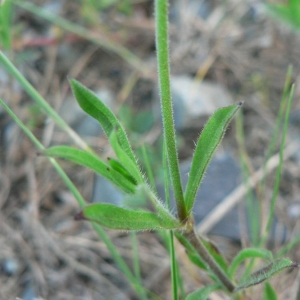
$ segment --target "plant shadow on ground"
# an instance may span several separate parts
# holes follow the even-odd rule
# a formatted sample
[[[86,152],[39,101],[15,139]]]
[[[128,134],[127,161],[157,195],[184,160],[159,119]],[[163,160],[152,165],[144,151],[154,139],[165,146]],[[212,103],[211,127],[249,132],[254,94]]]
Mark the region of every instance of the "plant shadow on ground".
[[[9,299],[17,296],[29,299],[38,296],[48,299],[138,299],[126,280],[117,269],[107,249],[88,225],[74,222],[73,217],[78,211],[77,204],[46,160],[36,157],[36,150],[4,113],[0,110],[1,142],[1,172],[0,176],[1,206],[0,299]],[[172,70],[175,75],[187,74],[192,77],[205,73],[205,79],[222,84],[228,89],[235,100],[245,100],[244,114],[245,144],[254,171],[262,165],[274,126],[283,88],[287,66],[293,64],[295,80],[299,79],[300,64],[297,51],[300,45],[300,35],[273,21],[261,13],[255,2],[241,3],[235,10],[233,1],[228,1],[227,6],[212,5],[207,16],[188,18],[193,11],[183,10],[183,16],[176,15],[171,22],[171,46]],[[161,148],[158,138],[160,133],[159,122],[155,117],[155,105],[156,81],[152,5],[151,1],[132,6],[131,15],[125,15],[117,9],[105,10],[110,21],[102,24],[109,37],[143,57],[150,71],[142,76],[116,55],[99,48],[87,40],[65,33],[62,39],[50,35],[45,38],[47,32],[58,28],[20,8],[17,13],[15,22],[23,25],[22,32],[17,32],[20,44],[14,44],[20,66],[24,68],[25,75],[57,110],[71,99],[67,76],[76,78],[99,93],[111,94],[112,105],[117,112],[124,103],[131,109],[122,112],[124,120],[133,126],[131,135],[138,148],[144,141],[153,146],[152,161],[157,177],[161,176],[159,162],[161,154],[154,151]],[[138,234],[142,277],[146,287],[165,300],[171,298],[168,254],[160,238],[153,232]],[[279,221],[277,230],[287,230],[286,240],[300,232],[298,223],[300,175],[298,157],[294,155],[285,161],[276,214]],[[35,134],[46,143],[61,144],[68,142],[66,135],[39,116],[30,100],[20,93],[19,87],[3,81],[1,87],[4,99],[7,94],[16,113],[32,127]],[[180,156],[183,160],[191,157],[195,141],[205,122],[205,118],[190,121],[179,133]],[[192,291],[208,280],[192,266],[180,245],[176,245],[183,278],[191,278],[184,283],[186,291]],[[87,200],[92,197],[94,175],[88,171],[65,162],[63,166]],[[280,292],[279,299],[294,299],[298,288],[297,277],[282,273],[271,281]],[[127,232],[107,232],[128,263],[133,264],[131,256],[131,239]],[[140,123],[130,121],[129,113],[140,114],[154,107],[153,125],[147,133],[137,130]],[[82,15],[81,6],[67,1],[64,6],[60,6],[57,13],[80,23]],[[84,137],[103,157],[112,155],[106,140],[102,135],[88,135]],[[239,250],[241,241],[231,240],[221,237],[212,237],[230,259]],[[221,147],[225,151],[230,150],[237,159],[238,155],[234,124],[232,124]],[[299,93],[296,92],[291,124],[290,140],[296,139],[299,119],[297,114]],[[288,254],[293,260],[300,261],[299,251],[295,248]],[[272,173],[267,182],[267,196],[272,194]],[[269,247],[275,251],[279,248],[282,241],[274,240]],[[256,287],[253,295],[261,295],[261,287]],[[218,13],[225,17],[216,20],[212,17]],[[97,30],[97,24],[91,22],[91,30]],[[76,128],[76,118],[70,120]],[[179,28],[179,17],[184,22]]]

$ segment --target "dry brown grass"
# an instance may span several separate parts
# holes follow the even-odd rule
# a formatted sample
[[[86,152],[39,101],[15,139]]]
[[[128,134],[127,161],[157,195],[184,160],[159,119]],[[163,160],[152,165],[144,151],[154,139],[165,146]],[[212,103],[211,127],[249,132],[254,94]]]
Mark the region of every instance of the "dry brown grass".
[[[88,224],[74,222],[73,217],[78,209],[78,205],[45,158],[37,157],[36,150],[20,130],[13,124],[5,113],[1,112],[0,117],[1,140],[0,151],[0,263],[2,267],[0,274],[0,298],[9,300],[21,295],[28,285],[32,285],[39,299],[86,299],[138,299],[125,277],[119,271],[103,242],[99,240]],[[270,20],[262,13],[255,19],[251,19],[249,5],[260,8],[258,1],[243,1],[231,0],[225,5],[215,5],[209,18],[205,20],[196,19],[188,10],[182,9],[182,22],[179,31],[175,25],[171,26],[171,52],[173,73],[187,73],[217,81],[227,87],[237,100],[245,99],[245,115],[246,145],[255,171],[261,164],[274,124],[288,64],[293,64],[295,85],[300,86],[299,78],[300,64],[300,33],[293,32],[278,22]],[[83,40],[72,40],[71,53],[61,51],[60,46],[71,41],[62,39],[52,45],[29,46],[18,40],[18,54],[25,53],[35,56],[21,65],[26,76],[54,108],[58,109],[70,93],[66,75],[76,77],[86,85],[95,89],[100,86],[105,86],[114,91],[116,99],[120,104],[126,101],[131,104],[133,96],[129,78],[135,78],[137,84],[145,80],[124,62],[113,54],[108,53]],[[150,1],[134,5],[134,16],[125,20],[113,13],[106,29],[113,39],[136,52],[141,57],[153,57],[154,33]],[[140,233],[138,237],[143,280],[146,287],[164,299],[171,299],[168,253],[156,233]],[[32,102],[12,81],[0,83],[2,97],[25,123],[35,122],[33,131],[44,144],[70,143],[67,137],[42,115],[32,112]],[[299,201],[300,166],[289,158],[285,163],[283,178],[277,210],[278,215],[291,234],[288,238],[299,234],[299,221],[290,219],[286,213],[289,203]],[[206,277],[189,263],[183,250],[177,245],[179,262],[182,266],[183,277],[186,289],[190,291],[208,282]],[[294,299],[299,287],[299,275],[295,271],[272,279],[279,294],[278,299]],[[93,174],[63,161],[64,167],[86,199],[90,199],[93,183]],[[33,42],[38,40],[39,34],[35,20],[43,24],[43,20],[22,11],[17,12],[16,23],[21,22],[24,27],[20,39],[28,39]],[[128,264],[132,265],[130,237],[127,233],[107,231],[109,235]],[[77,21],[79,17],[78,6],[67,0],[62,12]],[[108,146],[104,138],[92,138],[87,141],[103,154]],[[3,263],[10,258],[14,259],[19,267],[11,274],[6,272]],[[251,289],[245,299],[260,299],[260,287]],[[224,142],[232,148],[237,147],[232,133]],[[296,248],[288,255],[296,261],[300,261],[300,252]],[[227,240],[228,256],[236,252],[236,246]],[[299,86],[295,93],[294,109],[299,108]],[[150,70],[155,70],[155,62],[149,59],[146,63]],[[154,142],[157,137],[156,128],[147,141]],[[225,295],[214,294],[211,299],[227,299]],[[219,243],[224,247],[225,243],[223,238]],[[150,76],[147,80],[156,81]],[[113,31],[113,26],[119,30]],[[270,193],[272,186],[268,187]]]

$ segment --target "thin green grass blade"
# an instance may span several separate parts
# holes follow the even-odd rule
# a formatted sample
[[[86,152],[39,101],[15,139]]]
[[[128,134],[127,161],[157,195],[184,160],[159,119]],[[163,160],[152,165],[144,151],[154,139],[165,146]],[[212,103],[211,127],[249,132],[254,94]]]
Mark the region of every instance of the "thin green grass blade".
[[[197,192],[202,179],[209,163],[214,153],[221,141],[224,135],[228,125],[231,120],[240,107],[241,107],[242,103],[238,103],[227,107],[218,109],[210,118],[204,128],[198,140],[194,154],[192,162],[188,180],[185,192],[185,201],[188,212],[192,210]]]
[[[138,242],[137,236],[135,232],[133,230],[130,234],[132,248],[133,266],[134,273],[136,277],[140,282],[141,284],[142,280],[141,281],[140,263],[138,257],[139,257]]]
[[[162,238],[167,246],[169,253],[170,257],[171,273],[172,289],[173,299],[178,299],[178,289],[180,289],[182,295],[185,295],[183,286],[182,279],[179,272],[179,267],[176,259],[175,252],[174,244],[173,231],[170,230],[168,234],[166,231],[159,231],[159,233]],[[148,156],[146,147],[143,144],[142,149],[143,158],[146,169],[147,178],[149,178],[151,189],[157,193],[154,177]],[[170,211],[169,181],[167,176],[168,172],[167,165],[167,161],[164,150],[163,153],[163,160],[164,176],[165,196],[166,204],[166,208]]]
[[[75,131],[71,129],[68,125],[57,113],[39,93],[17,69],[4,54],[1,50],[0,53],[0,62],[11,75],[16,79],[26,92],[45,112],[48,116],[52,118],[57,125],[68,134],[73,141],[81,148],[89,151],[90,152],[94,152],[90,148],[81,138]]]
[[[235,291],[238,291],[263,282],[269,279],[278,273],[286,269],[295,268],[300,266],[296,263],[287,258],[282,258],[272,262],[266,266],[260,269],[253,273],[248,277],[245,278],[240,281]]]
[[[261,195],[259,194],[260,189],[257,190],[255,196],[255,191],[250,187],[250,183],[249,179],[251,176],[251,166],[245,145],[245,138],[243,126],[243,117],[242,111],[238,112],[235,119],[236,129],[236,137],[238,146],[240,161],[242,166],[243,180],[244,183],[247,188],[246,201],[245,200],[246,208],[247,219],[249,223],[249,231],[250,241],[253,246],[258,246],[260,239],[260,222],[261,224],[260,215],[260,210],[261,212],[260,206],[261,202],[257,200],[257,195]],[[246,236],[242,238],[246,241]]]
[[[143,285],[142,280],[140,265],[139,252],[138,245],[138,241],[136,232],[132,231],[130,233],[132,250],[133,264],[133,268],[135,277],[141,286]],[[143,291],[143,296],[142,294],[141,300],[147,300],[147,294],[145,290],[141,290]]]
[[[214,284],[200,289],[188,295],[185,299],[186,300],[207,300],[210,294],[215,291],[221,288],[220,287],[218,284]]]
[[[264,287],[263,296],[263,300],[277,300],[278,298],[277,299],[277,294],[273,287],[272,286],[269,282],[266,282]]]
[[[128,280],[132,285],[137,292],[137,293],[141,298],[145,294],[145,290],[143,286],[142,287],[130,270],[126,263],[119,253],[117,249],[107,235],[101,226],[94,224],[92,225],[100,238],[106,245],[114,260],[120,269]],[[61,177],[63,181],[74,196],[78,203],[81,208],[86,207],[86,202],[76,187],[67,175],[54,158],[48,157],[49,160],[57,172]],[[40,142],[26,126],[22,122],[14,113],[5,103],[1,98],[0,103],[7,112],[16,123],[24,132],[32,142],[38,149],[42,151],[46,150]]]
[[[97,204],[92,204],[86,207],[76,216],[76,220],[85,220],[95,222],[100,225],[110,229],[121,230],[129,230],[140,231],[145,230],[168,229],[176,229],[180,227],[180,223],[175,219],[169,219],[169,220],[160,218],[157,214],[150,212],[139,210],[139,211],[127,209],[110,204],[106,203],[95,203]]]
[[[263,197],[266,185],[266,180],[267,176],[266,167],[269,159],[273,155],[278,138],[280,134],[280,130],[282,126],[284,118],[284,115],[287,103],[286,99],[287,99],[289,95],[292,77],[292,68],[290,65],[287,72],[283,91],[279,111],[276,120],[275,128],[272,134],[272,138],[268,147],[266,157],[264,161],[263,168],[263,177],[259,185],[258,190],[258,199]],[[244,276],[248,276],[251,271],[253,267],[253,262],[248,265],[248,266]],[[255,221],[256,217],[251,217],[250,220],[253,219],[253,223],[251,228],[256,228]],[[258,244],[255,244],[255,246],[262,246],[264,240],[260,239]],[[283,253],[282,255],[276,255],[277,258],[282,257]],[[252,212],[252,216],[254,216],[255,212]],[[255,215],[261,214],[260,212]],[[268,237],[266,235],[265,239]],[[261,212],[261,206],[260,209]]]
[[[274,186],[273,192],[271,200],[270,212],[269,213],[268,220],[264,236],[262,238],[262,245],[266,241],[269,235],[272,223],[273,223],[276,202],[279,190],[279,186],[280,184],[283,165],[283,158],[286,138],[287,136],[291,106],[291,105],[293,98],[295,86],[293,85],[292,85],[287,102],[287,106],[285,111],[285,115],[283,127],[283,132],[282,137],[279,154],[280,158],[278,167],[276,172],[276,176]]]
[[[290,242],[285,245],[276,253],[275,258],[278,258],[283,256],[295,247],[300,243],[300,234],[296,236],[297,237],[292,238]]]
[[[0,33],[1,43],[4,49],[9,50],[11,49],[11,30],[12,26],[11,22],[12,16],[12,1],[10,0],[2,0],[0,4]]]
[[[125,261],[120,254],[116,247],[101,226],[95,223],[92,223],[92,225],[95,230],[100,238],[105,244],[108,248],[109,252],[119,268],[127,279],[131,284],[141,299],[143,299],[144,295],[148,292],[146,288],[145,288],[141,285],[139,280],[133,275],[130,269]]]
[[[267,163],[270,158],[274,153],[275,147],[279,137],[281,127],[282,127],[283,122],[284,118],[284,114],[286,107],[286,100],[289,96],[289,95],[292,79],[293,67],[289,66],[286,74],[285,81],[278,114],[276,120],[275,128],[272,134],[272,137],[266,153],[267,153],[265,158],[263,167],[264,169],[264,175],[259,187],[261,194],[263,194],[266,186],[266,177],[267,179],[266,173],[267,175],[266,169]]]
[[[67,146],[56,146],[48,149],[42,152],[44,155],[52,157],[61,158],[67,159],[75,163],[86,167],[96,172],[104,177],[110,181],[123,191],[126,193],[135,193],[136,185],[134,184],[124,176],[120,173],[103,162],[100,158],[95,155],[88,152]]]
[[[255,248],[248,248],[241,250],[233,259],[228,271],[230,278],[233,279],[236,271],[240,264],[247,259],[252,258],[260,258],[265,259],[271,261],[273,258],[272,252],[269,251],[265,249]]]
[[[180,286],[181,288],[182,295],[184,295],[183,285],[181,284],[182,282],[180,274],[178,274],[178,264],[176,258],[174,243],[174,234],[172,230],[170,230],[169,233],[169,252],[170,256],[171,272],[172,292],[172,299],[177,300],[179,299],[178,291],[179,291]]]
[[[46,150],[44,146],[42,144],[26,126],[14,113],[6,104],[2,99],[0,99],[0,103],[9,115],[24,132],[27,136],[32,142],[40,151],[44,151]],[[49,160],[63,180],[69,189],[75,197],[77,201],[80,206],[81,207],[85,206],[85,201],[80,194],[75,186],[60,166],[55,160],[55,159],[49,157]]]

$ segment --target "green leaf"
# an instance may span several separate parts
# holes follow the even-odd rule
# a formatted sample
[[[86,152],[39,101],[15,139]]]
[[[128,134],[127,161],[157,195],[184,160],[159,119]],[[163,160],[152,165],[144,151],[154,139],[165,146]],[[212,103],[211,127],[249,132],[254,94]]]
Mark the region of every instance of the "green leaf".
[[[221,288],[220,287],[218,284],[214,284],[214,285],[209,286],[199,289],[196,291],[190,294],[186,297],[186,300],[207,300],[208,296],[213,292]]]
[[[271,261],[273,258],[273,253],[265,249],[253,248],[247,248],[242,250],[235,256],[235,257],[232,261],[228,272],[231,279],[233,279],[236,270],[241,263],[245,260],[251,258],[260,258],[265,259]]]
[[[133,162],[121,146],[118,139],[118,132],[121,128],[115,128],[110,135],[109,138],[110,143],[114,150],[118,158],[121,163],[130,174],[131,178],[132,176],[136,182],[140,184],[144,182],[144,180],[141,172],[136,162]]]
[[[111,110],[90,90],[85,87],[77,81],[71,78],[70,82],[73,92],[81,108],[88,114],[97,120],[101,125],[108,138],[112,133],[115,128],[118,128],[117,133],[118,140],[122,148],[126,153],[133,163],[137,164],[135,157],[124,129],[121,124]]]
[[[241,107],[242,103],[238,103],[227,107],[218,109],[211,117],[208,121],[203,130],[198,140],[197,145],[195,150],[187,184],[185,192],[185,199],[187,210],[190,211],[192,210],[195,198],[200,184],[209,163],[214,153],[222,139],[225,133],[227,127],[237,110]]]
[[[191,244],[183,235],[178,232],[175,232],[175,235],[179,242],[184,246],[186,253],[188,256],[191,262],[192,262],[198,267],[201,269],[208,271],[209,271],[209,268],[199,255],[198,253]]]
[[[136,188],[135,184],[131,181],[125,176],[103,162],[100,158],[95,155],[85,151],[70,147],[66,146],[56,146],[51,148],[50,148],[43,152],[41,152],[47,156],[56,157],[67,159],[71,161],[86,167],[96,172],[104,177],[113,183],[122,190],[126,193],[134,193]]]
[[[287,258],[282,258],[272,262],[266,266],[256,271],[246,278],[241,280],[239,284],[235,290],[236,291],[258,284],[264,281],[269,279],[276,274],[288,268],[293,268],[298,267],[300,266],[296,263]]]
[[[204,245],[215,260],[227,275],[228,269],[228,264],[224,257],[215,244],[210,240],[206,238],[200,237]]]
[[[300,26],[300,4],[299,0],[290,0],[288,5],[284,4],[265,4],[266,7],[268,12],[277,19],[278,19],[295,28],[299,30]]]
[[[144,230],[167,229],[178,229],[181,225],[175,218],[166,220],[159,217],[155,214],[151,212],[131,210],[116,206],[111,204],[99,203],[90,205],[85,208],[78,214],[75,217],[76,220],[86,220],[90,221],[95,222],[107,228],[113,229],[126,230]]]
[[[2,45],[5,50],[10,50],[11,46],[11,41],[12,33],[11,35],[12,27],[12,18],[13,14],[12,5],[12,1],[10,0],[4,0],[6,1],[1,1],[0,6],[0,41]]]
[[[277,300],[277,294],[275,290],[273,289],[272,285],[268,282],[266,282],[265,285],[263,295],[263,300]]]
[[[108,160],[110,166],[116,171],[126,178],[135,185],[137,185],[137,181],[136,180],[127,170],[118,160],[114,159],[109,157]]]

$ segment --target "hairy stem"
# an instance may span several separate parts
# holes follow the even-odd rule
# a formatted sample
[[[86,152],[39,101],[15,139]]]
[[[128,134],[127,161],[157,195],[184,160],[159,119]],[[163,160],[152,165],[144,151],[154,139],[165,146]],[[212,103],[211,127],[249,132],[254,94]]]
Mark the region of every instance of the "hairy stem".
[[[169,49],[168,42],[168,0],[155,0],[155,7],[156,31],[156,43],[158,67],[158,71],[161,105],[163,126],[164,128],[164,137],[166,144],[166,150],[172,183],[178,214],[180,221],[185,222],[188,216],[185,204],[184,199],[180,176],[179,167],[177,148],[176,144],[174,123],[172,103],[170,83]]]
[[[206,263],[213,272],[218,278],[220,281],[229,292],[233,292],[235,288],[235,286],[224,272],[217,263],[207,250],[206,248],[195,232],[193,228],[183,233],[183,235],[192,245],[197,251],[201,257]]]

